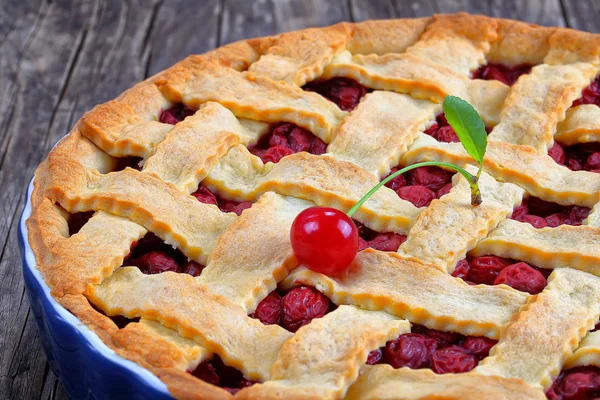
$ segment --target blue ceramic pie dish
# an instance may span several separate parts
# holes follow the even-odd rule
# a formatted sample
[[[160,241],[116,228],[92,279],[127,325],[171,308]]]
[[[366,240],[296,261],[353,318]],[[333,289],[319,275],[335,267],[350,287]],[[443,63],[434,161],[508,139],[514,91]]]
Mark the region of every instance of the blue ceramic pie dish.
[[[27,239],[28,233],[25,222],[31,214],[31,195],[33,188],[33,179],[28,186],[26,202],[19,224],[19,242],[23,258],[23,275],[31,309],[38,325],[44,350],[52,370],[60,379],[70,397],[74,399],[144,399],[161,400],[172,399],[165,385],[151,373],[132,362],[122,358],[104,344],[100,338],[51,297],[50,291],[36,267],[35,257]]]

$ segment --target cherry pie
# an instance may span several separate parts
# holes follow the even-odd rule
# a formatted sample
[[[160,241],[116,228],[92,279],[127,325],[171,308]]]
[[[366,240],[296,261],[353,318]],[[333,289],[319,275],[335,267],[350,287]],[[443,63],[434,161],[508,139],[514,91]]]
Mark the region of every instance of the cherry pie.
[[[600,333],[593,328],[600,314],[600,85],[600,35],[460,13],[417,19],[348,23],[234,43],[202,55],[194,55],[86,113],[36,171],[28,236],[42,274],[56,299],[96,333],[111,349],[156,374],[176,398],[333,398],[580,399],[600,396]],[[316,204],[347,211],[372,186],[399,167],[421,161],[439,160],[461,165],[472,163],[443,114],[440,103],[449,93],[469,101],[482,116],[490,137],[481,183],[483,204],[471,207],[469,186],[463,177],[435,167],[422,168],[392,180],[353,215],[360,234],[360,250],[348,272],[335,278],[298,266],[290,245],[290,227],[297,213]]]

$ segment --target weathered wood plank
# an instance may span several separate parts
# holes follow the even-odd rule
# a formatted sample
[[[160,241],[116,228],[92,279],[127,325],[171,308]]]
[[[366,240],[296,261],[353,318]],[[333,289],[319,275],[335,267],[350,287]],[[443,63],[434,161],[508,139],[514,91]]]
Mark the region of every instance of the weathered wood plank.
[[[10,121],[4,125],[6,132],[5,148],[0,164],[0,184],[3,189],[0,193],[0,237],[6,238],[0,269],[0,338],[0,378],[0,398],[39,398],[52,375],[48,372],[33,319],[29,315],[20,272],[20,257],[16,240],[17,214],[25,187],[35,167],[47,153],[51,145],[67,132],[77,118],[94,105],[113,98],[125,89],[144,77],[149,53],[145,44],[155,9],[145,1],[103,3],[90,0],[84,2],[40,4],[40,15],[29,24],[35,27],[24,42],[5,40],[2,45],[17,48],[12,56],[2,52],[2,62],[10,66],[8,80],[12,82],[11,91],[4,99],[10,99],[9,105],[2,107],[3,115],[10,115]],[[55,398],[65,398],[63,390],[53,390]],[[10,106],[14,107],[10,113],[3,113]]]
[[[278,1],[270,0],[253,1],[239,0],[225,0],[219,41],[220,45],[247,38],[272,35],[278,33],[310,27],[331,25],[337,22],[350,20],[350,14],[346,0],[338,0],[325,2],[318,0],[282,0]]]
[[[600,33],[600,2],[597,0],[562,0],[563,9],[565,14],[567,25],[572,28],[591,32]]]
[[[435,13],[450,13],[465,11],[476,14],[482,14],[497,17],[517,19],[542,25],[559,26],[566,26],[559,0],[542,0],[538,1],[518,0],[404,0],[376,0],[372,1],[356,0],[350,0],[351,11],[356,21],[361,21],[367,19],[385,18],[385,15],[401,18],[409,18],[429,16]],[[588,8],[595,7],[592,0],[588,0]],[[570,0],[574,3],[580,4],[577,0]],[[588,22],[593,20],[589,17]]]
[[[21,262],[16,237],[18,214],[22,206],[24,189],[35,167],[46,150],[44,145],[48,132],[49,121],[54,119],[54,111],[69,77],[69,67],[76,59],[78,43],[83,40],[85,19],[92,9],[87,3],[65,9],[42,2],[38,3],[13,1],[4,4],[11,14],[12,25],[3,38],[0,50],[0,78],[2,94],[0,98],[1,153],[0,162],[0,203],[0,236],[2,240],[2,254],[0,265],[0,353],[0,398],[34,398],[39,395],[46,363],[33,321],[29,317],[29,308],[22,283]],[[64,19],[73,21],[67,33],[64,29]]]
[[[200,3],[193,0],[177,0],[166,3],[160,3],[155,6],[155,17],[153,23],[149,27],[151,31],[147,41],[148,50],[150,54],[146,75],[153,75],[191,54],[200,54],[217,47],[217,36],[222,6],[220,0],[205,0]]]
[[[394,5],[391,0],[374,0],[370,1],[360,0],[349,0],[350,12],[354,21],[358,22],[371,19],[384,19],[397,17],[397,13]]]

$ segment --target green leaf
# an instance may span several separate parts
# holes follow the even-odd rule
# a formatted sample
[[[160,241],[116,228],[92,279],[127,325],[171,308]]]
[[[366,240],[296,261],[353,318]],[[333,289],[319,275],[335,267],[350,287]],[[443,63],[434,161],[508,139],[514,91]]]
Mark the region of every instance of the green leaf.
[[[477,161],[481,166],[484,156],[487,146],[487,133],[483,122],[480,116],[474,108],[467,102],[458,97],[452,96],[446,96],[443,103],[443,107],[446,118],[456,133],[467,153]]]

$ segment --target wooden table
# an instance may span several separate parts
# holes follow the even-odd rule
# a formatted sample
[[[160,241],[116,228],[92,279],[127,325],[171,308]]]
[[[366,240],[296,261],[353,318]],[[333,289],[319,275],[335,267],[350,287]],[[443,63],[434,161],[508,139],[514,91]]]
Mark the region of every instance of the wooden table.
[[[169,66],[189,54],[199,53],[236,40],[314,26],[323,26],[342,21],[361,21],[367,19],[428,16],[432,14],[462,11],[523,20],[544,25],[565,26],[600,33],[600,2],[596,0],[372,0],[202,0],[152,1],[148,0],[122,1],[80,1],[1,0],[0,8],[0,235],[2,239],[0,265],[0,399],[67,399],[63,387],[50,370],[41,346],[36,326],[25,295],[21,271],[21,257],[17,242],[17,224],[24,201],[24,191],[36,167],[45,157],[52,145],[67,132],[86,110],[115,97],[129,86]]]

